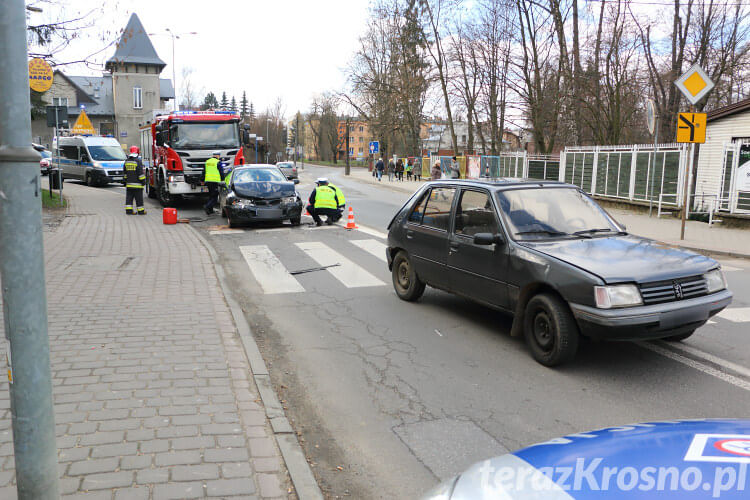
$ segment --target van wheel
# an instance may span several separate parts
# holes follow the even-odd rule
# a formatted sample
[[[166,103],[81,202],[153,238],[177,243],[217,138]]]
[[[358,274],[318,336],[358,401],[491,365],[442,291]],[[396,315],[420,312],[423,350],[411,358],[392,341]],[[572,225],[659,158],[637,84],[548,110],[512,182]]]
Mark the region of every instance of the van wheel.
[[[540,363],[546,366],[555,366],[572,360],[577,352],[580,336],[577,325],[567,306],[561,299],[554,295],[546,293],[542,293],[532,298],[527,305],[524,314],[524,336],[533,358]]]
[[[662,340],[664,340],[672,342],[676,342],[684,340],[691,336],[695,331],[696,330],[693,330],[680,334],[672,336],[666,337]]]
[[[416,301],[423,295],[425,288],[425,283],[419,279],[408,256],[405,252],[400,251],[394,259],[392,267],[392,279],[394,288],[399,298],[406,301]]]
[[[88,174],[86,174],[85,177],[85,184],[90,187],[94,187],[94,184],[92,176]]]

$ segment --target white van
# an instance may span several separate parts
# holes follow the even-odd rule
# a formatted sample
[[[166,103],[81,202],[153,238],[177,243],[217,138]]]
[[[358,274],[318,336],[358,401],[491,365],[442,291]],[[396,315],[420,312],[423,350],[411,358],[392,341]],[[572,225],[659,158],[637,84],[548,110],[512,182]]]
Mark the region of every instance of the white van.
[[[126,155],[118,141],[112,137],[83,136],[59,137],[59,159],[57,155],[58,148],[53,146],[54,157],[52,161],[52,166],[57,167],[58,158],[63,178],[82,180],[89,186],[100,185],[105,185],[111,182],[123,183],[124,175],[124,169],[123,165]]]

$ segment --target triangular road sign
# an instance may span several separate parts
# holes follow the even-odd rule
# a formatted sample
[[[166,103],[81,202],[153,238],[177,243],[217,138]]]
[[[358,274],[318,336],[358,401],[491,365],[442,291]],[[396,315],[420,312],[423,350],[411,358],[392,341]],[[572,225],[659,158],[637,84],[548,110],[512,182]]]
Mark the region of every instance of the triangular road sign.
[[[71,134],[78,135],[95,135],[96,132],[90,120],[86,114],[85,110],[81,110],[81,112],[72,129],[71,130]]]

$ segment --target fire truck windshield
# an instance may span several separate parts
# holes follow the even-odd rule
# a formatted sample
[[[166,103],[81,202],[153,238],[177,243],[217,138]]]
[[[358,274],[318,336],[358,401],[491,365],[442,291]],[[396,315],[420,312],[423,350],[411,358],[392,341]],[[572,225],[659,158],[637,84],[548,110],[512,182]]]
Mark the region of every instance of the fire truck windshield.
[[[214,123],[200,122],[194,123],[182,123],[174,124],[170,127],[171,147],[175,149],[215,149],[238,148],[240,145],[237,123],[231,122]]]

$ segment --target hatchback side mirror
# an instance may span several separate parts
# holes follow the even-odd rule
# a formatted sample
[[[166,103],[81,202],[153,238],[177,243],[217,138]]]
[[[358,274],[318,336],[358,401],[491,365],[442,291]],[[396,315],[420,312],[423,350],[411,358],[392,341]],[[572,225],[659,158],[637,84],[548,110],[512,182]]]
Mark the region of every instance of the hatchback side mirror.
[[[296,185],[300,183],[299,179],[295,178],[294,180],[293,178],[293,183]]]
[[[504,240],[500,234],[484,233],[478,233],[474,235],[473,240],[474,244],[481,245],[490,245],[503,243]]]

